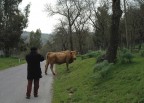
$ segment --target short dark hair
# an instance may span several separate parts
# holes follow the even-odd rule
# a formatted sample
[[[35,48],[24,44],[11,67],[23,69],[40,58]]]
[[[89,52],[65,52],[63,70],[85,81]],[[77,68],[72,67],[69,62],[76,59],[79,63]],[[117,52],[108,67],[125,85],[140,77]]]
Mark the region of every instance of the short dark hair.
[[[31,47],[31,51],[36,51],[38,49],[35,47]]]

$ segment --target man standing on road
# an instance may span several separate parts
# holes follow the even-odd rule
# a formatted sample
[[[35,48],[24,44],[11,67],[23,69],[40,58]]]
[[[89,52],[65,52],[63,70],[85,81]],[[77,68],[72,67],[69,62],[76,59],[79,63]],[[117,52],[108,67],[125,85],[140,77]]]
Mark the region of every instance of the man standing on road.
[[[27,78],[28,82],[27,87],[26,98],[29,99],[30,99],[32,87],[33,81],[34,83],[34,97],[38,97],[39,82],[40,78],[42,78],[42,77],[41,73],[42,74],[40,65],[40,61],[41,63],[44,59],[44,57],[38,53],[38,49],[36,47],[32,47],[31,50],[31,52],[26,56],[27,66]]]

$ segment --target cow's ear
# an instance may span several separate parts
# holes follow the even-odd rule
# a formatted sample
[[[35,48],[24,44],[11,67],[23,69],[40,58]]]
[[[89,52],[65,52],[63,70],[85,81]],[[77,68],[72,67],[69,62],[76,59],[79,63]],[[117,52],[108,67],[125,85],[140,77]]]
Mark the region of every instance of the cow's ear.
[[[73,55],[72,51],[70,51],[70,54]]]

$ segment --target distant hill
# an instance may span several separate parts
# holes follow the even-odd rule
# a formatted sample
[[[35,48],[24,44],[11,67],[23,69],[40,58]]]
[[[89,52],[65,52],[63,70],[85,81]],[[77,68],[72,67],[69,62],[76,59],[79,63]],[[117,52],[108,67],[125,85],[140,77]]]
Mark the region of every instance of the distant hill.
[[[23,31],[22,35],[21,36],[24,40],[25,38],[25,42],[29,42],[30,32],[26,31]],[[50,37],[50,34],[42,33],[41,37],[43,45],[44,44],[45,44]]]

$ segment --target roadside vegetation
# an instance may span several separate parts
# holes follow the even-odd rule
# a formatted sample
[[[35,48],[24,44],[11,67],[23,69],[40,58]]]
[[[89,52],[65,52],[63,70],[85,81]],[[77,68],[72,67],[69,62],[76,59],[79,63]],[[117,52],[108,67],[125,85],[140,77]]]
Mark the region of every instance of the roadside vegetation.
[[[89,58],[85,59],[82,60],[80,56],[74,63],[70,65],[70,72],[66,72],[66,69],[65,65],[57,65],[56,67],[57,75],[54,82],[53,101],[52,103],[144,103],[144,69],[144,59],[141,55],[141,52],[132,54],[133,53],[126,51],[128,50],[125,50],[121,51],[121,56],[120,54],[119,59],[116,64],[110,63],[109,64],[106,60],[100,63],[96,63],[96,58],[94,57]],[[132,57],[128,55],[133,55]],[[122,52],[125,51],[125,53]]]
[[[10,57],[5,58],[7,57],[0,57],[0,70],[7,69],[7,68],[12,67],[25,63],[25,59],[24,61],[23,59],[19,61],[19,59],[18,58]]]

